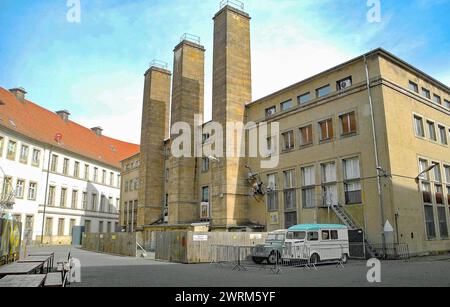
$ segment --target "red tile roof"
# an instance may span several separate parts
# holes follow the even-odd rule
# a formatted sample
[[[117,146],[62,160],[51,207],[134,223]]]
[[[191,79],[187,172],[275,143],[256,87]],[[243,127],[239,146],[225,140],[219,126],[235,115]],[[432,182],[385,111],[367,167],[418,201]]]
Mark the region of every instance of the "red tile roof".
[[[0,127],[5,127],[9,129],[33,139],[83,156],[120,169],[120,161],[141,151],[139,145],[128,143],[105,136],[97,136],[95,132],[72,121],[64,121],[55,113],[43,108],[32,102],[27,100],[23,102],[19,101],[10,91],[0,87]],[[59,145],[55,139],[56,134],[62,134],[62,139]]]

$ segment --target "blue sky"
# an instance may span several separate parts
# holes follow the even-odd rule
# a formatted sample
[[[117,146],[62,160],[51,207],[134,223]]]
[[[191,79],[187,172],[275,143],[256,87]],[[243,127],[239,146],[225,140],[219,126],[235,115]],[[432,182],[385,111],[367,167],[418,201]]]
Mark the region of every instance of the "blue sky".
[[[30,99],[51,110],[69,109],[73,119],[87,126],[103,126],[107,135],[139,143],[143,82],[143,74],[153,59],[163,60],[172,66],[173,49],[184,32],[199,35],[206,48],[206,119],[210,119],[213,24],[212,17],[219,8],[219,0],[81,0],[81,23],[68,23],[66,16],[68,10],[66,0],[0,0],[0,86],[6,88],[21,86],[26,88]],[[384,48],[450,86],[450,0],[381,0],[381,23],[368,23],[366,16],[369,9],[365,0],[245,0],[245,9],[252,17],[252,46],[253,98],[256,99],[378,47]]]

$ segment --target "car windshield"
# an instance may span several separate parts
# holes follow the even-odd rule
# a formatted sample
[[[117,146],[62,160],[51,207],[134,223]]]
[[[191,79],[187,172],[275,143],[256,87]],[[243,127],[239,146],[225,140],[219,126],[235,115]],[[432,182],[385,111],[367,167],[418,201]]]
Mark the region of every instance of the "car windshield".
[[[284,241],[284,234],[269,234],[267,238],[267,241]]]

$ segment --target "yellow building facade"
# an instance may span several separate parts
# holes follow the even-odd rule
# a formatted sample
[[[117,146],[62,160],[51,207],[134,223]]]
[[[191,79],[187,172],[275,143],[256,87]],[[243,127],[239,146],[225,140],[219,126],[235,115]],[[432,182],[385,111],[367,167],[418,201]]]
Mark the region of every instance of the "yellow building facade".
[[[140,207],[156,210],[138,212],[137,229],[189,227],[193,224],[206,223],[211,231],[270,231],[306,223],[344,223],[352,229],[363,229],[369,243],[407,243],[411,253],[450,250],[449,228],[450,216],[450,88],[384,50],[377,49],[256,101],[252,101],[251,88],[250,15],[236,8],[225,5],[214,18],[213,109],[213,121],[223,124],[232,121],[245,124],[278,123],[280,130],[277,136],[265,140],[271,148],[271,153],[254,157],[203,157],[187,160],[172,157],[169,144],[174,140],[165,140],[161,131],[157,134],[147,133],[147,148],[165,147],[165,156],[158,150],[158,159],[153,159],[150,166],[141,161],[140,169],[146,169],[149,184],[140,184],[140,194],[152,196],[150,184],[158,187],[158,199],[153,203],[139,203]],[[194,118],[194,112],[203,109],[204,50],[202,46],[184,41],[175,50],[173,91],[177,94],[172,100],[172,113],[182,118]],[[277,166],[269,169],[261,167],[261,162],[268,159],[278,154],[279,162]],[[251,180],[256,179],[262,186],[262,194],[255,195]],[[202,134],[204,143],[211,137],[210,132]],[[154,89],[166,93],[170,85],[166,82],[163,89]],[[227,131],[223,136],[224,140],[235,137]],[[157,127],[166,126],[154,122],[155,116],[147,113]],[[251,134],[247,131],[246,144],[248,148]],[[144,97],[152,96],[147,87]],[[167,116],[159,116],[160,121],[167,120]],[[187,51],[178,56],[180,48]],[[209,123],[203,123],[204,133]],[[164,191],[165,196],[162,200],[160,191]],[[196,124],[186,119],[190,126]]]

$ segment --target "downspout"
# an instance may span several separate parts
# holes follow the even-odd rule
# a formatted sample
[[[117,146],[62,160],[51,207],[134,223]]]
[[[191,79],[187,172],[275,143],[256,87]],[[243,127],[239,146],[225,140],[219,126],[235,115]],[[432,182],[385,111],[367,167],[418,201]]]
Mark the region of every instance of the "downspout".
[[[47,168],[46,185],[44,201],[44,206],[42,222],[41,241],[41,246],[43,243],[44,235],[46,210],[48,199],[49,178],[51,158],[53,147],[51,146],[49,150],[49,152],[48,163]]]
[[[366,76],[367,87],[369,102],[371,116],[372,130],[372,134],[374,145],[374,154],[376,162],[377,178],[378,200],[379,200],[381,223],[381,231],[383,251],[386,249],[386,240],[384,230],[384,226],[383,224],[385,220],[384,207],[383,196],[381,184],[380,167],[378,151],[378,147],[376,131],[373,103],[370,86],[369,67],[368,69],[367,58],[364,54],[364,60]]]

